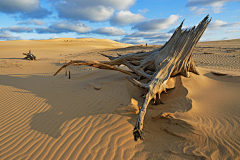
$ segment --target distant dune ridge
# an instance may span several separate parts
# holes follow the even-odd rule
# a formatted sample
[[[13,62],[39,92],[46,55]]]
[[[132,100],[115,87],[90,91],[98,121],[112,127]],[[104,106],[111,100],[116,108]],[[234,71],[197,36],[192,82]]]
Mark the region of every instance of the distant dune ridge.
[[[162,105],[150,105],[145,116],[144,136],[146,140],[135,142],[133,138],[132,131],[137,115],[136,109],[143,104],[142,92],[127,81],[123,80],[128,75],[115,71],[102,70],[85,66],[68,66],[67,71],[71,70],[71,80],[65,75],[65,71],[54,77],[53,75],[66,61],[75,60],[108,60],[99,53],[110,55],[124,54],[142,51],[149,51],[159,47],[152,45],[133,45],[116,42],[111,40],[86,38],[81,39],[67,38],[60,38],[48,40],[42,40],[0,41],[0,159],[40,159],[151,159],[240,159],[240,97],[240,39],[223,41],[203,42],[198,43],[193,53],[193,58],[201,75],[191,74],[191,78],[177,77],[176,88],[160,95],[166,103]],[[24,60],[23,52],[28,52],[30,49],[37,57],[37,61]],[[212,54],[204,54],[206,52]]]

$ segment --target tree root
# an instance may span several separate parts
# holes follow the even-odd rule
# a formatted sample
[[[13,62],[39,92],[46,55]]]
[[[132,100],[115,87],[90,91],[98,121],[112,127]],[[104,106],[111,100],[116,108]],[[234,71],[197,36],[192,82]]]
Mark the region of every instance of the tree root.
[[[183,21],[180,25],[175,31],[169,41],[165,43],[162,47],[149,52],[141,52],[124,55],[118,55],[118,57],[109,56],[104,54],[101,54],[111,60],[109,61],[72,61],[67,63],[60,68],[54,75],[54,76],[58,74],[61,70],[69,65],[85,65],[95,67],[101,69],[115,70],[124,73],[133,77],[134,79],[125,78],[140,89],[146,92],[145,100],[143,105],[139,111],[137,121],[133,131],[134,139],[136,141],[139,139],[143,139],[142,133],[144,117],[145,117],[147,107],[153,98],[155,104],[161,104],[165,103],[161,100],[160,95],[162,92],[166,92],[166,88],[174,88],[175,81],[169,78],[179,75],[181,75],[186,77],[190,76],[189,72],[192,72],[196,74],[199,74],[193,61],[192,54],[193,50],[210,22],[208,15],[199,23],[198,27],[194,27],[189,30],[182,30]],[[132,72],[115,67],[116,66],[124,65],[128,67]],[[145,78],[148,82],[146,84],[138,81]]]

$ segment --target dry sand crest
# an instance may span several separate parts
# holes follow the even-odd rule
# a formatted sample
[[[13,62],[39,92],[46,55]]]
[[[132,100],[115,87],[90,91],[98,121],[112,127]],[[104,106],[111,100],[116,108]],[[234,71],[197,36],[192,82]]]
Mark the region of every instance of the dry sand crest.
[[[65,61],[76,60],[107,60],[98,53],[113,55],[131,53],[144,50],[149,51],[159,46],[135,46],[120,43],[109,40],[60,38],[62,39],[34,41],[12,41],[0,42],[0,137],[0,159],[127,159],[240,159],[240,125],[240,44],[240,39],[236,40],[209,42],[199,42],[194,52],[194,60],[201,74],[197,75],[191,74],[191,78],[177,77],[177,85],[175,89],[169,90],[167,94],[162,94],[163,100],[167,103],[163,105],[150,105],[146,114],[144,130],[145,141],[134,142],[132,132],[136,119],[136,107],[143,104],[142,92],[127,81],[123,80],[127,75],[114,71],[101,70],[85,66],[76,67],[72,66],[66,68],[71,71],[71,79],[65,76],[65,70],[55,77],[53,75]],[[38,61],[23,60],[22,52],[27,52],[30,48],[37,57]],[[227,74],[225,75],[216,75],[211,73],[212,71]]]

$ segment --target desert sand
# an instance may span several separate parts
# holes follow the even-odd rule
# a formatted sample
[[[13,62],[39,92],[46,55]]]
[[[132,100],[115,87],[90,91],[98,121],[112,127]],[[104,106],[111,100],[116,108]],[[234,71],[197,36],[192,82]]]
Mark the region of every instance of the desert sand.
[[[193,58],[201,75],[191,74],[190,79],[178,75],[175,89],[169,90],[161,96],[166,103],[158,105],[149,105],[147,111],[144,124],[144,140],[134,141],[132,132],[137,118],[136,109],[143,104],[142,92],[123,78],[129,76],[117,71],[102,70],[86,66],[69,66],[56,76],[52,76],[62,65],[71,60],[108,60],[99,53],[110,55],[124,54],[142,51],[149,51],[161,46],[148,45],[150,46],[124,44],[109,40],[87,38],[81,39],[63,38],[48,40],[34,40],[1,41],[0,46],[0,160],[16,159],[45,160],[65,160],[102,159],[107,160],[114,159],[167,159],[240,159],[240,39],[223,41],[202,42],[198,43],[193,53]],[[22,53],[30,51],[36,55],[37,60],[33,61],[24,59]],[[70,71],[71,79],[64,75]]]

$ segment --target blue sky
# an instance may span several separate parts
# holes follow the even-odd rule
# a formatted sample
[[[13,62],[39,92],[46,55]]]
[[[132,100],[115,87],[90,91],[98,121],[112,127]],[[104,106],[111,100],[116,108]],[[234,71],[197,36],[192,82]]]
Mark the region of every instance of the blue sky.
[[[149,44],[163,44],[170,38],[175,28],[185,19],[184,24],[184,28],[190,28],[197,24],[208,14],[212,17],[212,21],[202,37],[200,41],[224,40],[229,39],[236,39],[240,38],[240,0],[152,0],[0,0],[0,40],[18,40],[23,39],[28,40],[36,40],[66,37],[75,38],[83,38],[88,37],[104,39],[110,39],[125,43],[140,44],[148,43]]]

